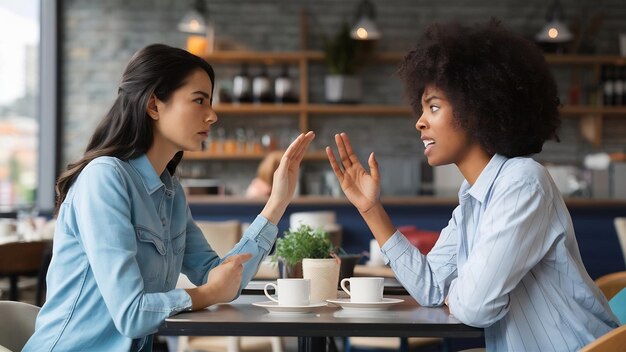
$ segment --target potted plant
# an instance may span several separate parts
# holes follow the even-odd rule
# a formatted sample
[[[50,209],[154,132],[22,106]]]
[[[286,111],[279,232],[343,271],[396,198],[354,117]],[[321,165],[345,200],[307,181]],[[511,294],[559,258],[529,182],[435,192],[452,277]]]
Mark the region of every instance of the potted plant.
[[[366,48],[357,41],[350,37],[350,29],[347,23],[343,23],[341,29],[332,39],[324,38],[324,45],[325,61],[328,67],[329,73],[325,78],[325,91],[326,101],[330,103],[358,103],[361,98],[361,82],[360,77],[356,76],[357,70],[365,61]]]
[[[311,280],[311,302],[318,302],[327,299],[336,298],[337,286],[339,280],[340,258],[335,254],[337,250],[330,241],[329,234],[322,229],[314,229],[306,225],[301,225],[298,229],[285,231],[284,237],[277,239],[275,258],[283,262],[283,277],[301,277]]]
[[[274,258],[280,260],[283,265],[283,277],[301,277],[302,273],[301,268],[297,268],[301,265],[303,259],[307,258],[312,259],[331,259],[335,249],[330,240],[328,233],[321,229],[313,229],[309,226],[305,225],[301,225],[298,229],[285,231],[283,237],[277,239],[276,244],[276,250]]]

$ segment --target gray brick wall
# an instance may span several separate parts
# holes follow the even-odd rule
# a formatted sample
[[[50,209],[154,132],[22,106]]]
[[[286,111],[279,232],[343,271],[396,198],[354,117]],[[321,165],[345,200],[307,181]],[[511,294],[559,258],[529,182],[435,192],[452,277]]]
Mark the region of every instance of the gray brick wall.
[[[67,164],[80,156],[95,126],[113,101],[119,78],[128,60],[135,51],[148,44],[158,42],[184,48],[186,36],[175,28],[193,1],[157,0],[108,0],[65,0],[63,4],[64,57],[63,66],[62,164]],[[309,48],[320,49],[322,36],[333,33],[344,20],[352,22],[358,0],[289,0],[267,1],[243,0],[206,0],[218,39],[230,39],[251,50],[286,51],[299,50],[300,9],[306,7],[309,14]],[[408,0],[373,0],[377,9],[377,22],[384,37],[378,44],[379,51],[403,51],[410,48],[423,28],[431,22],[457,20],[468,23],[484,21],[496,16],[508,26],[530,37],[543,25],[547,7],[544,0],[521,1],[507,0],[442,0],[435,2]],[[414,119],[407,117],[387,117],[383,118],[348,116],[333,118],[312,116],[309,123],[319,136],[314,147],[321,147],[330,142],[333,133],[341,131],[352,133],[361,156],[366,157],[372,149],[382,158],[388,157],[387,169],[391,169],[400,157],[413,158],[411,170],[417,168],[422,158],[421,144],[414,129]],[[617,54],[617,34],[626,32],[626,3],[622,0],[600,1],[562,0],[566,17],[571,24],[578,17],[599,11],[603,13],[603,24],[590,43],[596,53]],[[366,67],[362,73],[364,84],[364,102],[369,103],[403,103],[402,85],[393,75],[395,67],[387,65],[380,67]],[[594,149],[578,134],[578,119],[566,118],[561,133],[563,143],[549,143],[537,158],[547,162],[580,164],[582,157]],[[250,162],[219,162],[205,168],[209,177],[229,178],[234,192],[241,191],[254,175],[255,165]],[[297,129],[297,119],[285,121],[283,117],[271,117],[263,119],[222,116],[219,124],[227,128],[250,127],[260,131],[281,126]],[[626,125],[624,118],[606,118],[603,151],[623,150],[626,140]],[[323,78],[326,68],[321,63],[310,66],[310,101],[323,102]],[[218,80],[229,80],[238,69],[236,65],[216,65]],[[328,168],[325,163],[310,163],[307,167],[311,174],[318,175]],[[568,86],[569,73],[555,72],[563,90]],[[394,183],[412,182],[390,176]],[[411,188],[417,191],[418,184],[415,180]],[[389,193],[404,192],[402,187]],[[277,68],[272,68],[271,74],[278,74]],[[290,72],[297,77],[295,66]],[[251,67],[252,74],[258,67]]]

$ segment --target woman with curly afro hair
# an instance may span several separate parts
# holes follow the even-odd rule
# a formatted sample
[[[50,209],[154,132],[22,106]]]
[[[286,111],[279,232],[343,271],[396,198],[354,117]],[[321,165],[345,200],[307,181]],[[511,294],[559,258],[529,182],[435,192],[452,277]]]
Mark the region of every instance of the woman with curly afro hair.
[[[407,54],[399,72],[406,85],[407,96],[418,118],[416,126],[425,147],[424,154],[431,166],[454,164],[465,178],[458,193],[459,203],[431,252],[424,256],[395,228],[380,202],[380,177],[378,165],[373,153],[368,157],[369,171],[359,162],[345,132],[335,136],[340,160],[336,159],[330,147],[325,148],[332,167],[347,197],[359,211],[380,245],[384,257],[401,283],[422,306],[438,306],[447,304],[452,314],[465,324],[485,328],[486,349],[496,351],[575,351],[619,325],[605,298],[588,275],[581,259],[570,215],[560,194],[545,168],[529,156],[541,151],[545,141],[558,138],[556,132],[560,124],[556,85],[542,54],[531,42],[493,22],[481,25],[435,24],[428,27],[415,48]]]

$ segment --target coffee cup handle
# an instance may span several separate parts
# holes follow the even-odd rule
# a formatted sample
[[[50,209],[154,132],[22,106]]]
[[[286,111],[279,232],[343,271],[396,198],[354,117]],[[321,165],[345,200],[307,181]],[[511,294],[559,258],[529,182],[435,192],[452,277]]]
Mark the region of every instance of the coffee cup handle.
[[[270,295],[267,290],[268,290],[268,287],[273,287],[275,292],[277,293],[277,288],[276,284],[272,283],[267,283],[264,288],[264,293],[268,299],[269,298],[272,302],[273,301],[277,303],[279,302],[278,299],[275,298]]]
[[[349,278],[345,278],[341,280],[340,285],[343,291],[344,291],[350,296],[351,296],[351,292],[346,288],[346,282],[349,282],[350,280]]]

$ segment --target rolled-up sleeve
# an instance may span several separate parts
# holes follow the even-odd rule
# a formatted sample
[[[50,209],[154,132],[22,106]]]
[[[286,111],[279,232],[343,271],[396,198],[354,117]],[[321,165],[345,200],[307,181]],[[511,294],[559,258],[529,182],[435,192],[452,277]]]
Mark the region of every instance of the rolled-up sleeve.
[[[81,174],[74,187],[77,187],[73,201],[73,210],[76,214],[76,226],[78,230],[78,239],[84,248],[93,275],[104,301],[118,331],[127,337],[138,338],[155,332],[164,319],[191,306],[191,298],[182,288],[160,293],[145,293],[143,279],[136,260],[137,246],[135,230],[131,220],[130,198],[128,194],[127,185],[116,166],[110,164],[92,162]]]
[[[425,256],[398,231],[385,243],[381,249],[385,262],[391,266],[397,278],[407,290],[422,306],[437,306],[443,304],[450,284],[456,276],[457,268],[456,264],[457,222],[459,208],[457,206],[448,225],[442,230],[437,242],[429,254]]]
[[[241,284],[240,291],[244,288],[257,272],[261,262],[266,258],[274,243],[278,232],[277,227],[261,215],[257,216],[247,229],[241,239],[222,259],[217,254],[210,246],[188,210],[187,223],[187,240],[182,272],[196,285],[206,284],[210,270],[221,263],[231,255],[249,253],[253,255],[244,265]]]

